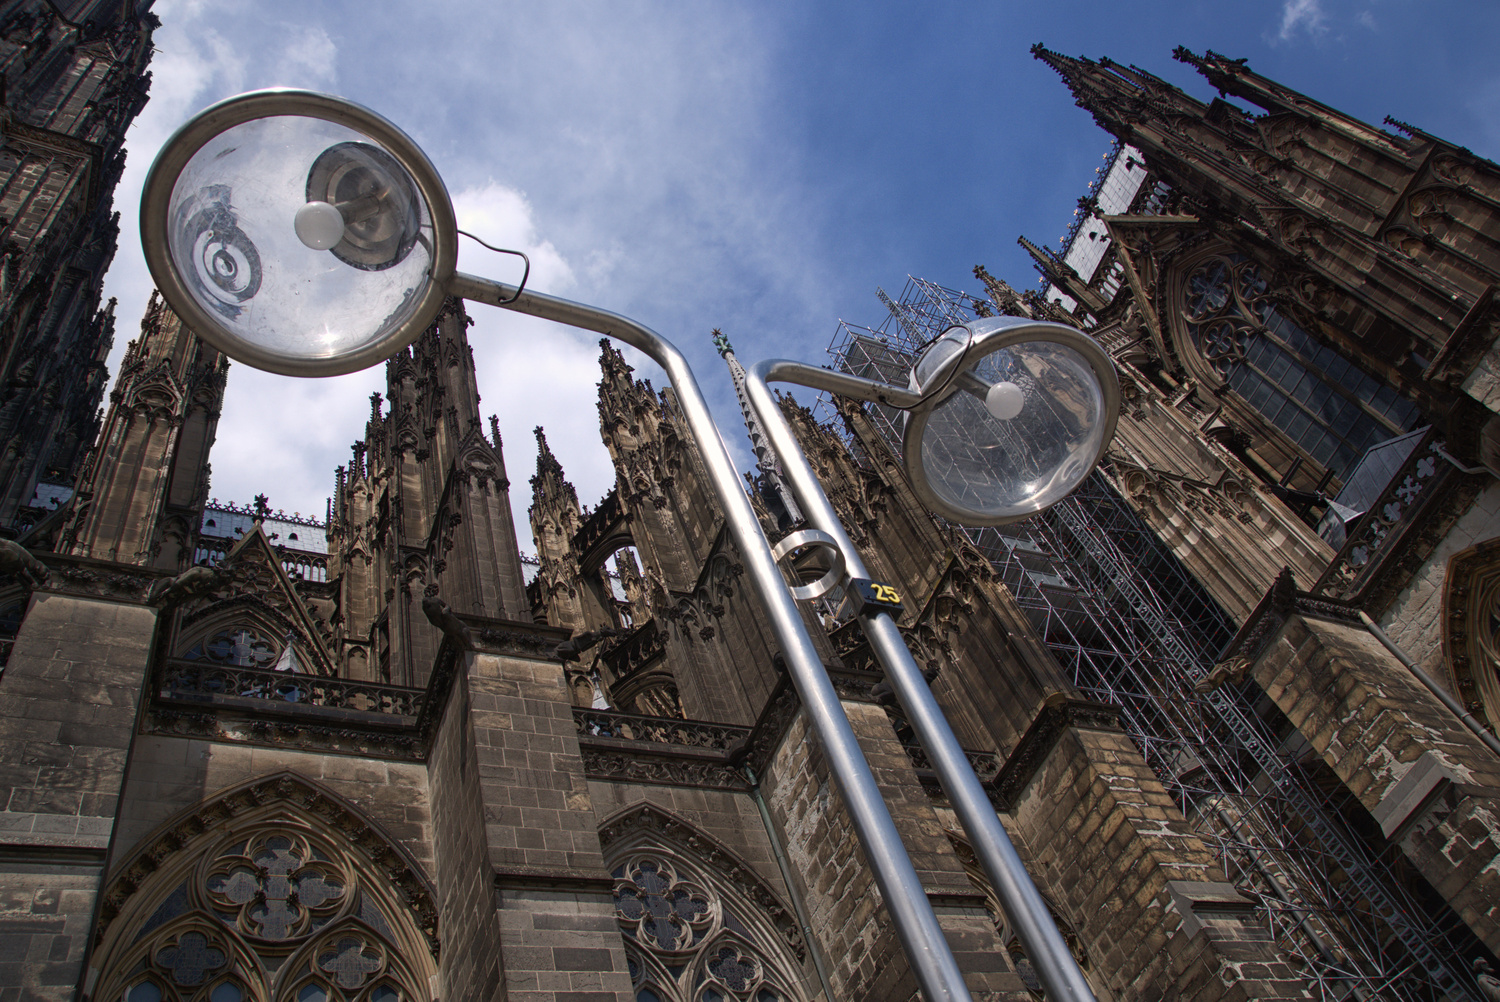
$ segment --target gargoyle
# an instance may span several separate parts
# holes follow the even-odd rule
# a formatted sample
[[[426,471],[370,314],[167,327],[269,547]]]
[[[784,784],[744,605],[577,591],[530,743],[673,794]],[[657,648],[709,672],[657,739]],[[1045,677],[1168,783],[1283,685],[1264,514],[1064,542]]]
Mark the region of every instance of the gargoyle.
[[[468,628],[450,609],[444,600],[435,595],[426,595],[422,601],[422,610],[429,622],[441,630],[445,637],[450,640],[461,650],[474,650],[474,645],[472,635]]]
[[[164,611],[212,591],[219,583],[218,573],[212,566],[193,566],[173,578],[161,578],[153,584],[147,595],[147,604]]]
[[[587,631],[560,643],[553,651],[553,656],[566,663],[580,660],[581,654],[594,646],[602,640],[608,638],[623,636],[626,631],[610,628],[593,631]]]
[[[1207,693],[1229,683],[1237,684],[1243,681],[1253,662],[1246,657],[1234,657],[1216,665],[1205,677],[1194,684],[1193,689],[1195,693]]]

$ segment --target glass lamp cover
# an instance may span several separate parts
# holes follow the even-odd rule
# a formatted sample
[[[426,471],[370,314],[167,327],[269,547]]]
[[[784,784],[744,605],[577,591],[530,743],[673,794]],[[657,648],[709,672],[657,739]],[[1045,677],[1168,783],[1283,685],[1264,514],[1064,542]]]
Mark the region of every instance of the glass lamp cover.
[[[940,514],[967,525],[999,525],[1030,516],[1060,501],[1092,471],[1114,430],[1119,392],[1111,361],[1090,338],[1069,327],[1017,318],[990,318],[950,329],[926,351],[912,371],[912,389],[931,395],[932,403],[920,405],[908,414],[903,446],[907,468],[920,495]]]
[[[233,357],[261,368],[296,375],[332,375],[363,368],[387,358],[410,342],[435,316],[457,258],[452,207],[435,171],[413,142],[379,115],[340,99],[301,92],[262,92],[233,98],[200,114],[169,141],[152,168],[142,206],[142,239],[153,274],[171,306],[204,338]]]

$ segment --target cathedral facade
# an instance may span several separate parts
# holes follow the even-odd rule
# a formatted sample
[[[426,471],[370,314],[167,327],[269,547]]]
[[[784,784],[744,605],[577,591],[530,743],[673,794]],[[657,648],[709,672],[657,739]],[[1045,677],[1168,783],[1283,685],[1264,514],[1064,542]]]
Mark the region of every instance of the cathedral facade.
[[[482,419],[461,302],[392,360],[322,522],[210,499],[207,466],[229,365],[153,298],[67,504],[0,548],[8,655],[0,680],[0,998],[118,1002],[795,1002],[914,999],[917,990],[829,771],[756,603],[675,396],[638,379],[618,350],[601,342],[598,415],[617,483],[592,507],[582,503],[541,430],[528,519],[537,563],[522,558],[498,426]],[[1500,945],[1500,758],[1487,743],[1500,720],[1494,610],[1500,571],[1500,373],[1495,306],[1500,167],[1413,128],[1374,129],[1256,75],[1238,61],[1180,51],[1223,95],[1208,105],[1140,70],[1036,50],[1116,141],[1121,188],[1091,190],[1064,251],[1033,248],[1050,288],[1025,295],[978,268],[983,295],[930,286],[888,302],[892,323],[849,340],[836,365],[896,375],[928,325],[996,313],[1062,321],[1088,329],[1115,357],[1125,401],[1115,442],[1089,486],[1043,518],[981,534],[938,522],[919,504],[894,449],[891,416],[877,407],[781,405],[868,567],[905,596],[901,629],[1098,999],[1480,999]],[[975,999],[1017,1002],[1045,996],[849,608],[824,599],[803,615]],[[751,418],[758,467],[746,487],[770,536],[802,523]],[[1475,722],[1470,728],[1404,663],[1408,661]],[[737,382],[744,374],[722,334],[716,341]]]

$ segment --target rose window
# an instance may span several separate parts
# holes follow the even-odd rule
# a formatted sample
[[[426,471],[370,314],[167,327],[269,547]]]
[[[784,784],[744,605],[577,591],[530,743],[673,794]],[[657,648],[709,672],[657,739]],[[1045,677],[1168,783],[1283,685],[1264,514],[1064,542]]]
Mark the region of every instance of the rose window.
[[[630,868],[617,871],[616,906],[621,923],[635,938],[664,950],[673,951],[689,949],[701,939],[713,918],[706,892],[687,883],[679,881],[669,864],[655,859],[643,859]]]
[[[281,644],[243,626],[220,631],[206,638],[183,655],[186,660],[201,660],[224,665],[265,669],[270,667],[278,660]]]

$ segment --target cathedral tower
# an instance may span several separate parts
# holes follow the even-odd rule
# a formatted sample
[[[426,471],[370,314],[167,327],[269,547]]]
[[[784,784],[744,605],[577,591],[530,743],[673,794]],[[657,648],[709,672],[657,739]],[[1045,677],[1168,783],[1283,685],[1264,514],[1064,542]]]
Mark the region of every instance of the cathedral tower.
[[[86,463],[72,505],[69,525],[62,532],[63,550],[79,556],[179,571],[193,563],[195,545],[209,486],[209,455],[221,409],[229,363],[218,351],[207,346],[153,293],[141,326],[141,337],[127,347],[98,444]]]
[[[23,529],[47,514],[49,500],[70,488],[99,429],[97,411],[108,379],[104,364],[113,339],[113,310],[99,310],[102,281],[115,252],[118,224],[111,198],[124,166],[123,140],[128,127],[147,101],[152,32],[159,23],[148,0],[88,0],[63,6],[38,0],[11,0],[0,5],[0,83],[5,150],[0,156],[0,378],[0,527]],[[39,483],[47,497],[32,507]]]

